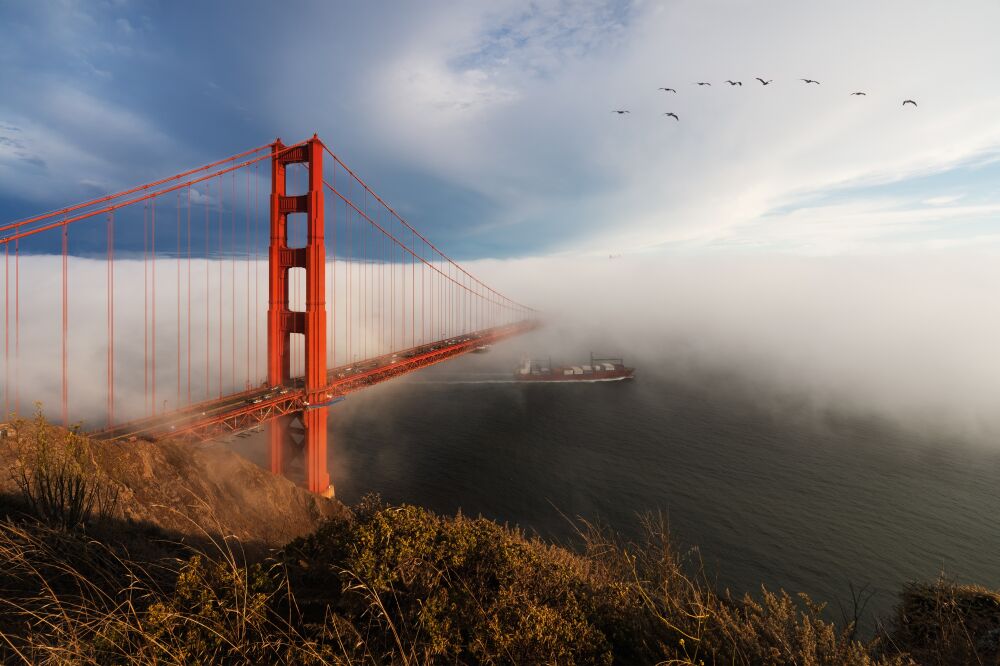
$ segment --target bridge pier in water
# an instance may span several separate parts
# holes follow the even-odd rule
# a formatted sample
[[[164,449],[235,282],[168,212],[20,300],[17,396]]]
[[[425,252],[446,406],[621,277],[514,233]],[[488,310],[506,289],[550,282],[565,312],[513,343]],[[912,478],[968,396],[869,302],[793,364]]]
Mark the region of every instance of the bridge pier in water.
[[[268,381],[271,386],[287,386],[291,384],[291,335],[303,335],[305,352],[304,403],[302,411],[277,418],[270,425],[270,458],[272,471],[277,474],[285,474],[289,457],[298,453],[304,456],[305,484],[311,492],[322,493],[330,487],[327,456],[327,373],[325,279],[326,256],[324,226],[323,145],[316,135],[301,146],[286,148],[279,139],[272,146],[272,190],[270,203],[269,304],[267,324],[267,357]],[[306,311],[291,310],[289,300],[289,271],[292,267],[305,269]],[[306,164],[308,171],[308,191],[304,194],[287,196],[287,164]],[[305,247],[289,247],[288,218],[289,214],[306,214],[307,238]]]

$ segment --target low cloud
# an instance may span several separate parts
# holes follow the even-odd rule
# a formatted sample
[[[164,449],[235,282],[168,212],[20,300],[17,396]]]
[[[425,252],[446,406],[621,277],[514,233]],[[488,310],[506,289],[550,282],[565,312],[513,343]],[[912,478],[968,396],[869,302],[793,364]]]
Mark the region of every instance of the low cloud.
[[[922,203],[929,206],[941,206],[953,203],[963,198],[964,195],[959,194],[957,195],[945,195],[928,198],[923,200]]]
[[[888,419],[901,427],[974,441],[993,441],[1000,431],[1000,357],[994,352],[1000,332],[1000,312],[992,304],[1000,277],[1000,266],[995,255],[958,252],[899,256],[815,258],[780,256],[710,256],[630,255],[614,258],[556,258],[475,262],[472,270],[543,310],[549,331],[549,349],[529,350],[538,355],[562,353],[568,362],[592,349],[611,350],[646,361],[639,376],[671,373],[691,379],[714,373],[729,376],[761,397],[792,397],[807,410],[836,410]]]
[[[661,375],[689,381],[721,375],[764,401],[789,399],[806,412],[838,411],[886,419],[901,427],[950,438],[991,443],[1000,433],[1000,356],[994,352],[1000,333],[1000,311],[993,306],[1000,270],[997,256],[964,251],[890,257],[674,256],[664,254],[473,261],[467,265],[471,272],[515,299],[540,309],[546,325],[540,335],[504,343],[511,350],[575,363],[591,350],[621,354],[639,365],[639,378]],[[266,263],[191,260],[191,309],[187,307],[187,261],[169,257],[156,261],[157,408],[169,407],[186,402],[188,349],[192,359],[191,383],[194,400],[263,382],[266,332]],[[14,361],[15,335],[12,320],[7,331],[11,351],[3,376],[10,382],[20,375],[22,412],[36,399],[57,415],[61,382],[61,259],[56,256],[29,256],[20,258],[20,362]],[[70,261],[69,357],[71,418],[99,422],[107,399],[106,262],[73,257]],[[116,261],[116,408],[119,418],[143,414],[146,382],[153,381],[142,359],[152,357],[153,323],[143,319],[145,293],[152,299],[152,276],[139,260]],[[338,364],[346,361],[345,307],[377,324],[365,338],[356,329],[351,347],[363,356],[402,346],[398,330],[391,348],[384,320],[363,305],[369,297],[348,301],[346,267],[339,263],[332,282],[338,324],[334,337]],[[14,262],[10,262],[9,308],[14,308]],[[299,287],[295,308],[304,305],[303,282],[292,282]],[[226,323],[220,335],[219,312]]]

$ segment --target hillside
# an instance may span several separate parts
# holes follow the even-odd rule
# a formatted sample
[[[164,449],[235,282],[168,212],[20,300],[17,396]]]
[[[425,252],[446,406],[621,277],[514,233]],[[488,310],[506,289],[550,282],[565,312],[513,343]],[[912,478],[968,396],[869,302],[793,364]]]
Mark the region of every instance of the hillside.
[[[1000,660],[1000,593],[941,581],[903,589],[896,617],[885,619],[875,637],[859,640],[850,623],[838,626],[823,620],[822,604],[780,590],[739,598],[713,588],[694,555],[675,552],[663,523],[651,515],[642,542],[621,542],[610,532],[581,523],[579,548],[570,551],[483,518],[442,517],[416,506],[388,506],[372,496],[353,508],[316,497],[222,449],[210,446],[138,443],[121,445],[95,442],[37,420],[17,424],[2,448],[7,469],[0,522],[0,652],[5,663],[98,663],[563,664],[994,664]]]
[[[12,473],[0,475],[0,494],[16,502],[21,494],[16,471],[44,464],[52,471],[65,468],[66,473],[75,470],[99,484],[102,495],[115,498],[112,518],[182,536],[208,533],[235,537],[242,542],[276,547],[315,529],[323,519],[346,514],[346,510],[340,502],[319,497],[280,477],[274,475],[220,445],[161,442],[108,442],[91,440],[48,424],[41,417],[13,424],[10,437],[0,440],[0,465]]]

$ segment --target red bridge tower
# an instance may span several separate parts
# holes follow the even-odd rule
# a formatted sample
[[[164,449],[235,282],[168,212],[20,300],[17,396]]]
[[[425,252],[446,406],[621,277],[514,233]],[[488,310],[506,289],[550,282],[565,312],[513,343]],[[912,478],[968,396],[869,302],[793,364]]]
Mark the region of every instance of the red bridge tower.
[[[309,491],[320,493],[326,491],[330,484],[327,460],[327,407],[325,271],[326,252],[324,236],[323,143],[315,136],[299,147],[286,148],[278,138],[272,146],[272,191],[270,205],[268,344],[268,381],[271,386],[288,385],[291,381],[291,335],[303,335],[305,343],[305,402],[302,411],[277,418],[270,423],[271,469],[276,474],[284,473],[288,456],[298,451],[304,455],[305,481]],[[305,268],[306,294],[306,311],[292,311],[289,306],[289,272],[291,268]],[[300,195],[286,195],[286,166],[295,163],[306,164],[308,169],[308,192]],[[305,247],[288,247],[288,218],[289,214],[306,214],[307,239]]]

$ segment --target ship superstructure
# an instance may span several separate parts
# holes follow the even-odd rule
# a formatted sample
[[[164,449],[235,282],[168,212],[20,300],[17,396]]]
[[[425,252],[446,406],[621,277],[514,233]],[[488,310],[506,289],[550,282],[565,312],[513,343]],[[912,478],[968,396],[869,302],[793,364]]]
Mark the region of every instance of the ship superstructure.
[[[552,382],[587,381],[593,382],[602,381],[618,381],[634,378],[634,368],[626,367],[622,358],[614,358],[598,357],[591,353],[590,362],[586,364],[567,366],[553,366],[551,359],[545,360],[533,360],[524,358],[514,374],[515,379],[521,381]]]

